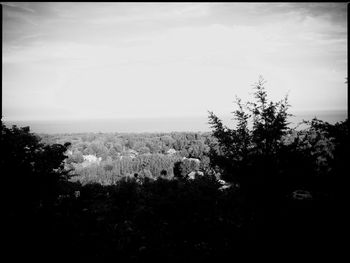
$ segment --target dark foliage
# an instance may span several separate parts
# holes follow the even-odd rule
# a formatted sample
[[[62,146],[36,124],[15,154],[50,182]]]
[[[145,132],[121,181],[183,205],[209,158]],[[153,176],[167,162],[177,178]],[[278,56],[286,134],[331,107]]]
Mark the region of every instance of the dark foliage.
[[[6,171],[7,175],[2,177],[6,185],[16,185],[16,191],[11,189],[11,196],[10,201],[13,201],[10,206],[12,208],[25,204],[31,207],[40,206],[45,204],[50,205],[54,202],[58,195],[59,191],[58,186],[60,181],[68,180],[68,172],[64,168],[65,153],[69,144],[64,145],[58,144],[46,145],[40,142],[40,138],[36,135],[30,132],[29,127],[19,128],[15,126],[8,128],[2,124],[1,131],[1,171]]]
[[[3,236],[6,241],[6,247],[5,251],[17,255],[25,254],[29,256],[35,254],[38,249],[43,251],[57,248],[49,243],[52,242],[50,235],[56,230],[51,225],[56,203],[60,194],[66,192],[73,192],[76,187],[68,182],[68,172],[64,168],[65,153],[70,144],[62,145],[58,144],[46,145],[40,142],[40,138],[36,135],[30,132],[29,127],[19,128],[15,126],[11,128],[5,127],[2,122],[1,129],[1,164],[3,205],[2,210],[5,227],[4,236]]]
[[[14,260],[23,255],[28,259],[45,260],[142,262],[160,260],[165,262],[234,260],[275,255],[277,251],[300,256],[302,251],[322,256],[327,253],[340,254],[332,247],[342,248],[338,235],[342,232],[345,206],[341,200],[345,200],[346,194],[344,175],[348,175],[346,158],[349,154],[348,141],[348,120],[334,125],[315,119],[304,123],[309,126],[303,130],[288,128],[288,98],[276,103],[268,101],[262,78],[255,86],[255,101],[243,104],[240,99],[235,100],[239,109],[233,112],[236,122],[235,129],[228,129],[212,111],[209,116],[213,130],[212,134],[181,133],[152,135],[106,135],[96,134],[49,136],[42,140],[27,128],[6,128],[2,123],[1,138],[1,169],[5,190],[3,190],[6,250]],[[99,163],[83,168],[87,154],[101,159]],[[201,170],[205,173],[190,179],[188,173]],[[218,177],[231,182],[231,187],[224,188]],[[71,175],[77,173],[83,184],[73,182]],[[67,138],[73,142],[61,145]]]
[[[213,130],[213,135],[218,142],[211,147],[210,156],[212,166],[217,166],[221,168],[223,178],[232,181],[241,181],[247,179],[248,176],[256,177],[258,172],[261,178],[266,178],[270,175],[277,172],[276,158],[279,154],[282,145],[281,143],[282,137],[288,133],[287,111],[289,107],[287,97],[283,100],[276,103],[268,101],[266,92],[264,86],[265,82],[261,77],[254,87],[255,89],[254,95],[256,102],[248,102],[244,106],[239,98],[235,99],[238,109],[233,112],[236,123],[236,128],[232,129],[226,127],[218,117],[213,112],[209,112],[209,122]]]
[[[255,212],[255,219],[258,224],[255,233],[256,237],[264,237],[275,246],[277,240],[283,241],[288,247],[294,245],[308,246],[308,252],[313,245],[331,250],[335,244],[340,245],[335,235],[342,227],[343,201],[346,190],[342,187],[347,168],[344,156],[349,156],[348,143],[348,120],[334,125],[315,119],[310,122],[305,122],[309,127],[299,131],[288,126],[288,103],[287,98],[276,103],[268,101],[262,77],[255,85],[255,102],[249,102],[244,105],[237,99],[238,110],[233,112],[237,126],[233,129],[227,128],[214,113],[209,112],[209,122],[212,126],[215,139],[211,146],[210,155],[211,165],[219,171],[224,179],[240,183],[242,194]],[[311,201],[296,201],[299,193],[312,193]],[[333,245],[330,240],[334,241]]]

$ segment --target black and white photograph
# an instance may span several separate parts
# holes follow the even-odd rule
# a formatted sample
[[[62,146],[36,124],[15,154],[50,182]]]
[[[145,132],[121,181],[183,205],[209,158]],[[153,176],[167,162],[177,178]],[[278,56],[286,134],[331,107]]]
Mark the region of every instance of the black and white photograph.
[[[349,156],[348,89],[348,3],[344,2],[1,2],[2,30],[1,156],[3,239],[6,244],[3,248],[12,263],[23,257],[26,261],[123,262],[240,262],[238,258],[263,260],[275,257],[284,262],[293,257],[312,260],[331,256],[333,263],[345,252],[347,199],[349,192],[344,178],[349,174],[347,160]]]

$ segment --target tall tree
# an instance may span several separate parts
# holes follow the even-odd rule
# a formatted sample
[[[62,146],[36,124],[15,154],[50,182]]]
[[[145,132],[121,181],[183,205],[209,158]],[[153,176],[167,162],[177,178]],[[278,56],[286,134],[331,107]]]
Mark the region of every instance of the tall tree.
[[[255,101],[243,104],[240,98],[236,98],[237,109],[233,112],[235,123],[235,128],[231,129],[224,125],[220,119],[212,112],[209,112],[209,123],[213,129],[212,134],[215,140],[211,145],[210,155],[212,166],[217,166],[221,169],[223,178],[231,181],[238,180],[250,173],[262,172],[267,173],[273,172],[271,169],[275,167],[273,163],[278,152],[282,137],[289,131],[287,119],[290,115],[287,111],[289,107],[287,95],[283,100],[276,103],[268,100],[266,91],[264,86],[265,82],[261,76],[258,81],[254,86],[254,97]],[[256,167],[262,168],[264,170],[254,171]]]

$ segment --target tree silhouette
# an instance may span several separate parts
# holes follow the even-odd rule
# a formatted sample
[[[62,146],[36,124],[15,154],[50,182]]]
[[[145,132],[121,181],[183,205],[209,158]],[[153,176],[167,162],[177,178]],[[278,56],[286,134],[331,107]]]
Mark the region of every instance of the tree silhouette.
[[[60,145],[61,144],[46,145],[40,142],[41,139],[30,131],[29,127],[18,128],[15,124],[12,128],[8,128],[1,122],[1,170],[4,173],[3,180],[8,187],[9,207],[14,210],[17,206],[29,208],[46,204],[52,204],[55,200],[58,194],[58,185],[59,181],[69,179],[68,171],[64,169],[64,161],[66,157],[65,153],[70,144]]]
[[[264,180],[269,176],[277,171],[277,157],[282,146],[282,137],[287,134],[289,130],[287,119],[290,115],[287,111],[289,107],[287,95],[282,101],[274,102],[268,100],[266,91],[264,86],[265,82],[261,76],[258,81],[254,86],[254,95],[255,101],[243,104],[239,98],[236,98],[237,109],[233,113],[236,124],[235,128],[231,129],[223,125],[222,121],[212,112],[209,112],[209,123],[213,129],[212,133],[216,141],[211,145],[210,156],[212,166],[221,168],[222,175],[223,179],[231,181],[240,181],[244,180],[249,176],[255,176],[259,175],[260,179]]]

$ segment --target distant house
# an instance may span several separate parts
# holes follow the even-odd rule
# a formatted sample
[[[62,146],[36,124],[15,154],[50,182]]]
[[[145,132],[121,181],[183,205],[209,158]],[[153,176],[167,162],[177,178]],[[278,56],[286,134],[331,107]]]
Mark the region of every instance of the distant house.
[[[82,164],[83,167],[85,167],[89,166],[93,164],[98,164],[100,163],[102,159],[101,157],[97,157],[94,155],[83,155],[84,162]]]
[[[234,186],[234,187],[239,188],[239,185],[237,184],[232,184],[225,181],[221,179],[216,180],[222,185],[219,188],[220,191],[222,191],[226,189],[230,188]]]
[[[136,151],[131,149],[126,151],[125,151],[120,155],[118,155],[120,160],[124,158],[125,157],[132,158],[132,159],[137,157],[139,153]]]
[[[292,193],[292,199],[297,200],[311,200],[313,198],[311,193],[309,191],[303,190],[297,190]]]
[[[219,188],[220,191],[224,191],[223,190],[231,188],[232,185],[230,184],[227,184],[223,185],[220,187]]]
[[[186,160],[197,163],[199,164],[200,162],[200,160],[196,158],[191,158],[183,157],[182,160]]]
[[[174,149],[172,148],[168,150],[167,153],[168,155],[172,155],[176,153],[177,151]]]
[[[188,179],[192,179],[192,180],[199,176],[204,176],[204,173],[201,171],[193,171],[191,172],[187,175]]]
[[[96,162],[100,162],[102,159],[101,157],[97,157],[94,155],[83,155],[84,161],[86,161],[92,163]]]
[[[130,149],[132,150],[128,150],[127,152],[127,156],[129,156],[131,158],[136,158],[138,156],[138,152],[134,150]]]

